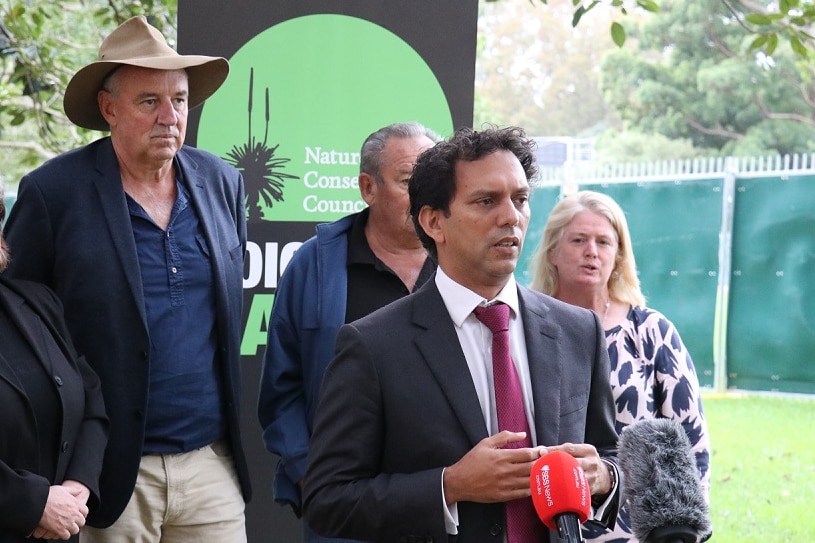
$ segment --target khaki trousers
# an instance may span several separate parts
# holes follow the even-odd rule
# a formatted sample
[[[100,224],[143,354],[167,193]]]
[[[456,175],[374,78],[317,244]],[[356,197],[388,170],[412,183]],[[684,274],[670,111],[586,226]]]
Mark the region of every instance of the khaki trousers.
[[[80,543],[190,543],[195,542],[246,543],[245,506],[228,446],[220,441],[212,445],[183,454],[147,455],[142,457],[135,490],[124,512],[111,527],[101,529],[85,526],[80,533]]]

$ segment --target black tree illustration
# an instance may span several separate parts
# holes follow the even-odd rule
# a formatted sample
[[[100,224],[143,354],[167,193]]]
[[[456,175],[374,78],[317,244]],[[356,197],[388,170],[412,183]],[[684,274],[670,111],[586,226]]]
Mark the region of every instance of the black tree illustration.
[[[247,219],[250,223],[267,220],[264,216],[264,210],[273,208],[274,202],[279,202],[284,200],[283,190],[286,179],[300,179],[296,176],[280,171],[290,159],[274,156],[279,145],[267,146],[269,126],[269,87],[265,91],[265,131],[262,143],[255,140],[252,133],[253,87],[254,69],[250,67],[250,74],[248,108],[248,136],[247,143],[239,146],[234,146],[224,159],[237,168],[242,173],[245,183]]]

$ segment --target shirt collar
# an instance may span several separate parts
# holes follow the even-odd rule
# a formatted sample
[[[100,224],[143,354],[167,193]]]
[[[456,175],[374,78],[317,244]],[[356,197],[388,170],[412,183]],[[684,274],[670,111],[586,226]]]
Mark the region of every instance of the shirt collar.
[[[369,245],[365,234],[365,228],[369,214],[369,208],[365,208],[362,212],[358,213],[354,220],[350,231],[348,237],[347,265],[358,264],[367,264],[376,266],[378,260]]]
[[[487,305],[491,303],[500,301],[508,305],[513,315],[517,315],[519,311],[519,303],[516,282],[512,274],[506,284],[493,300],[487,300],[478,294],[456,282],[445,273],[439,266],[436,273],[435,281],[450,316],[456,326],[461,327],[465,320],[478,305]]]

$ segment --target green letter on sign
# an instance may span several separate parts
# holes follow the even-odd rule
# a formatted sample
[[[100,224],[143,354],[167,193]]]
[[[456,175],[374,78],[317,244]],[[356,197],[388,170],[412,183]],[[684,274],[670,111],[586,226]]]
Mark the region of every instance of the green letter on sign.
[[[268,321],[271,314],[275,294],[255,294],[252,299],[252,302],[248,316],[241,345],[241,356],[256,356],[260,347],[265,347],[267,340],[267,335]]]

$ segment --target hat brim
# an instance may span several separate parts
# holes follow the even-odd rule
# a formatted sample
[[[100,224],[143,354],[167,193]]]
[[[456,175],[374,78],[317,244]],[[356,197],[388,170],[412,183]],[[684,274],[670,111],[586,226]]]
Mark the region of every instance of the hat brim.
[[[188,75],[189,87],[189,110],[199,106],[219,88],[227,78],[229,71],[229,65],[226,59],[218,57],[191,55],[148,57],[111,61],[96,61],[79,70],[68,83],[64,95],[64,110],[69,119],[78,126],[92,130],[109,131],[109,126],[99,110],[97,96],[105,78],[116,68],[125,65],[164,70],[185,69]]]

